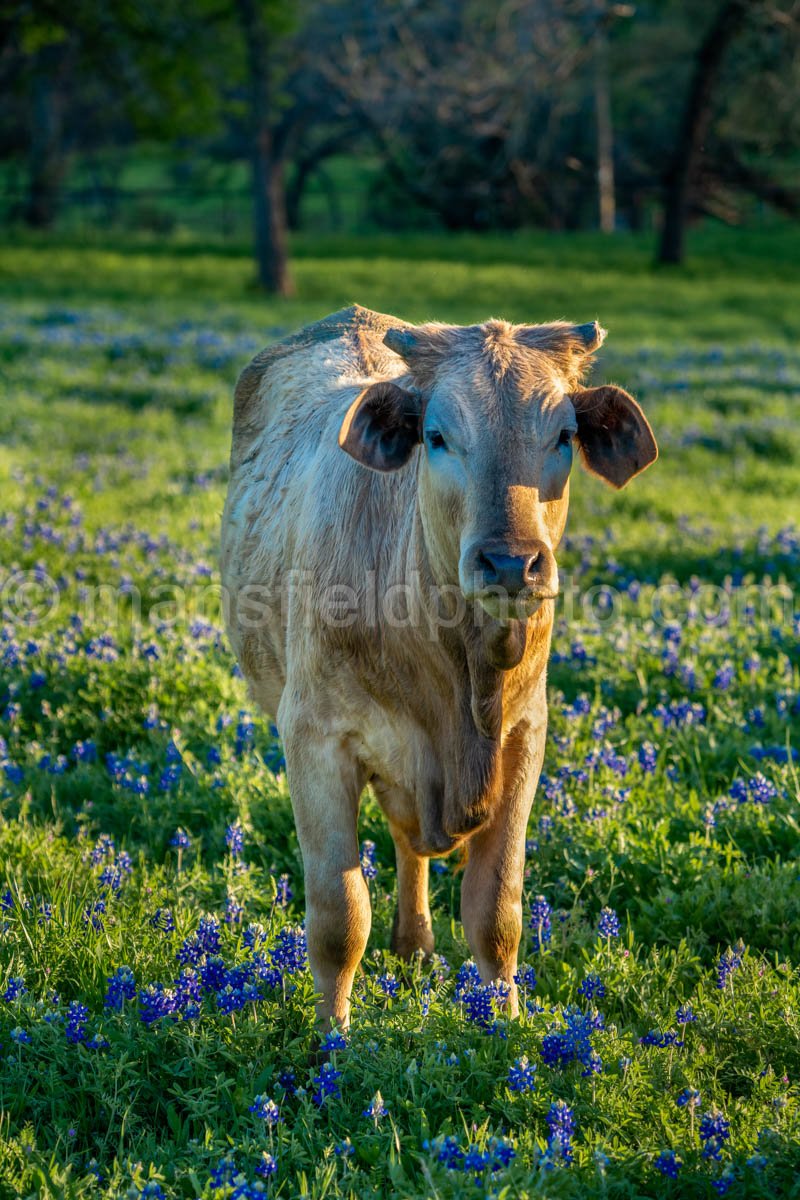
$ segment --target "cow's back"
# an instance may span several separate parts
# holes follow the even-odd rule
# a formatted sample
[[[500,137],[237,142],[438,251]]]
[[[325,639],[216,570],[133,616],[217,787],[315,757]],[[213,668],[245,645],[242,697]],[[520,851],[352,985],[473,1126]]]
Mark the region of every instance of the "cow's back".
[[[397,377],[405,370],[403,362],[382,344],[385,329],[400,324],[396,319],[355,306],[328,317],[258,354],[241,374],[235,391],[230,483],[222,522],[221,565],[229,637],[255,697],[266,710],[275,714],[286,677],[287,640],[285,595],[286,573],[293,570],[295,581],[312,580],[317,591],[328,582],[359,587],[365,571],[374,567],[372,546],[378,542],[378,525],[395,526],[403,480],[376,475],[355,463],[338,447],[338,432],[347,409],[364,387],[378,379]]]

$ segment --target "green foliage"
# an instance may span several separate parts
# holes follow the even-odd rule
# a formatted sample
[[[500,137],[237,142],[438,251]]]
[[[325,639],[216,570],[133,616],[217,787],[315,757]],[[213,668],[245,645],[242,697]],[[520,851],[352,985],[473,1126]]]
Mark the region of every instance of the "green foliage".
[[[3,247],[0,365],[6,402],[0,410],[0,897],[0,998],[20,975],[28,991],[0,1003],[0,1196],[100,1198],[130,1195],[225,1196],[210,1183],[229,1152],[251,1189],[266,1153],[278,1159],[264,1192],[284,1197],[707,1196],[732,1171],[731,1196],[770,1197],[797,1194],[800,914],[798,883],[798,616],[792,592],[800,570],[799,532],[788,527],[800,486],[798,317],[790,268],[795,232],[778,237],[699,238],[690,273],[653,275],[644,243],[583,238],[440,239],[298,242],[298,298],[278,303],[249,297],[247,257],[209,245],[73,245],[32,240]],[[209,990],[190,1019],[143,1021],[139,999],[104,1008],[109,976],[128,965],[140,990],[178,977],[177,954],[204,914],[218,915],[226,970],[252,961],[243,930],[261,923],[266,953],[303,915],[302,871],[279,747],[268,717],[252,712],[221,632],[214,559],[225,486],[231,387],[239,369],[268,339],[353,299],[412,318],[600,319],[612,332],[595,378],[618,380],[642,399],[662,447],[660,463],[620,495],[576,471],[568,539],[559,559],[566,578],[550,674],[551,739],[530,830],[524,911],[542,893],[553,907],[552,940],[541,950],[527,928],[521,954],[538,975],[521,1020],[483,1029],[453,997],[455,974],[468,954],[458,917],[458,863],[431,875],[437,949],[450,963],[404,967],[387,952],[395,886],[390,837],[375,802],[366,797],[360,831],[376,845],[372,932],[348,1047],[331,1054],[342,1095],[315,1104],[311,977],[300,969],[230,1016]],[[579,990],[591,974],[602,977],[605,1027],[590,1036],[603,1071],[586,1075],[580,1062],[549,1066],[541,1054],[546,1035],[565,1030],[565,1006],[592,1007]],[[429,1143],[450,1135],[485,1152],[493,1137],[509,1137],[516,1157],[498,1172],[449,1170]],[[572,1167],[548,1160],[546,1115],[559,1098],[575,1113]],[[702,1156],[699,1115],[717,1106],[731,1124],[719,1161]],[[533,1091],[509,1088],[509,1070],[524,1055],[537,1067]],[[22,571],[43,619],[25,626],[16,601]],[[70,1002],[87,1005],[86,1039],[70,1042],[65,1019]],[[718,987],[719,956],[743,939],[743,963]],[[597,937],[598,913],[609,904],[621,917],[620,939]],[[258,1095],[273,1097],[284,1119],[272,1127],[249,1109]],[[684,1160],[675,1182],[654,1165],[668,1147]],[[225,837],[234,821],[244,829],[244,871]],[[697,1115],[675,1103],[686,1087],[703,1094]],[[641,1043],[651,1030],[676,1033],[683,1046]],[[702,720],[668,715],[684,700],[703,707]],[[363,1116],[379,1090],[389,1115]],[[134,760],[124,771],[109,771],[107,754]],[[675,1012],[688,1002],[698,1020],[678,1025]],[[761,802],[740,787],[762,774]],[[292,1097],[278,1077],[290,1069],[300,1090]],[[178,827],[192,836],[185,850],[170,844]],[[281,876],[288,874],[294,898],[282,907]],[[393,997],[378,982],[389,971],[399,984]],[[151,922],[169,907],[175,931]],[[221,921],[231,896],[244,914]],[[101,876],[119,866],[119,890]]]

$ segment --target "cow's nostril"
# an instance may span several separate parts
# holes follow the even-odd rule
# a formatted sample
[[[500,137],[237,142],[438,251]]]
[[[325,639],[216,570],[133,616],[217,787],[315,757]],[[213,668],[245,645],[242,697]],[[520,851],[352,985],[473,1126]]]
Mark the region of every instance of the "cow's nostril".
[[[482,550],[478,552],[475,560],[476,568],[483,576],[485,583],[490,585],[496,583],[499,577],[497,566],[490,556]]]
[[[524,570],[524,577],[527,583],[535,577],[542,553],[538,550],[528,557]]]

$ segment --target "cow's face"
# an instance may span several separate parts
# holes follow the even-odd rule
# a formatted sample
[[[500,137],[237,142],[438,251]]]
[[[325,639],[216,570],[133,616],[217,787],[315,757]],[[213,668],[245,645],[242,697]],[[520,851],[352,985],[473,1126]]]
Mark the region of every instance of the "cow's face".
[[[656,459],[657,449],[649,424],[635,401],[618,387],[581,388],[578,381],[605,334],[597,324],[517,326],[495,321],[476,327],[427,326],[389,330],[384,342],[407,363],[412,378],[374,384],[358,397],[344,420],[340,445],[362,464],[384,472],[402,467],[421,444],[419,483],[420,512],[432,567],[439,583],[457,583],[468,602],[478,602],[491,616],[503,620],[530,616],[559,590],[555,555],[567,518],[569,475],[576,447],[588,468],[618,488]]]

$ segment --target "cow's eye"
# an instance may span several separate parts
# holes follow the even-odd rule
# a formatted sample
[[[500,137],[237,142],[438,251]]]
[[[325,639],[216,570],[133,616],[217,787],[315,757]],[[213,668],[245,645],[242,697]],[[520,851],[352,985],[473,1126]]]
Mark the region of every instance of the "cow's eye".
[[[565,428],[560,433],[557,446],[562,447],[570,446],[573,438],[573,429]]]
[[[430,449],[446,449],[446,444],[443,435],[437,430],[431,430],[428,434],[428,441]]]

